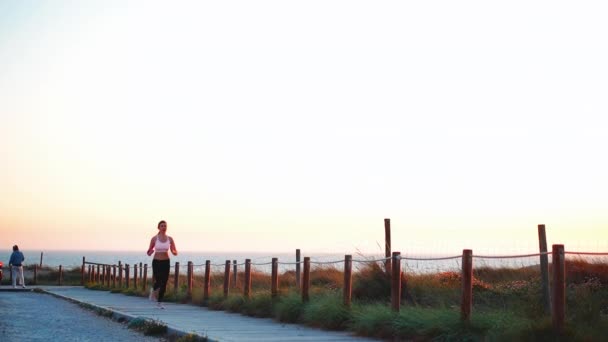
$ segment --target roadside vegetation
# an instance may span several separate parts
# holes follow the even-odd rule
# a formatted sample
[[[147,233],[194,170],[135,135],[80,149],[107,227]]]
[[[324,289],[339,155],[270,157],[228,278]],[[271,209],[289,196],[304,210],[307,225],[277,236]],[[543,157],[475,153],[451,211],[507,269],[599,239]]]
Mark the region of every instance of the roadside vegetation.
[[[550,316],[546,313],[541,297],[540,273],[537,267],[503,268],[482,267],[474,269],[473,296],[473,311],[470,323],[465,325],[460,319],[460,304],[461,288],[459,272],[439,272],[431,274],[404,274],[402,280],[402,308],[398,314],[390,309],[390,277],[380,263],[371,262],[364,264],[353,273],[352,306],[344,307],[342,291],[343,275],[342,270],[330,267],[312,268],[311,273],[310,301],[304,303],[295,286],[295,271],[280,273],[280,295],[274,299],[270,293],[270,274],[252,272],[252,295],[247,299],[242,295],[243,273],[238,274],[236,285],[230,288],[230,294],[225,298],[223,294],[223,271],[211,275],[211,297],[207,300],[203,299],[203,279],[201,275],[195,275],[192,297],[188,299],[185,276],[180,276],[179,287],[174,289],[172,276],[166,294],[166,301],[205,306],[213,310],[224,310],[255,317],[270,317],[282,322],[303,324],[326,329],[351,331],[359,335],[390,339],[414,340],[525,341],[551,340],[562,341],[603,341],[608,327],[608,262],[567,259],[567,284],[566,329],[561,336],[554,335]],[[102,284],[87,283],[88,288],[146,297],[149,292],[143,290],[140,282],[139,288],[112,288]],[[64,272],[64,284],[70,282],[74,285],[80,284],[80,268]]]

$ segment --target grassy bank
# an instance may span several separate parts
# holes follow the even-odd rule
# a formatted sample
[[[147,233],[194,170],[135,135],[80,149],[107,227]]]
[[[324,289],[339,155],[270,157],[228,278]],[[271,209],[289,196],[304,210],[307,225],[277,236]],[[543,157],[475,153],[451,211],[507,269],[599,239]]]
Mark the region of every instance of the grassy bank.
[[[214,273],[211,278],[211,296],[208,301],[203,300],[202,277],[195,277],[192,298],[187,298],[186,287],[182,285],[175,291],[171,280],[165,300],[184,303],[189,302],[216,310],[224,310],[256,317],[271,317],[283,322],[298,323],[327,329],[348,330],[366,336],[419,340],[478,340],[507,341],[518,340],[601,341],[608,330],[608,265],[604,263],[592,263],[580,260],[568,260],[567,265],[567,328],[560,337],[553,334],[550,317],[546,314],[541,298],[540,275],[537,268],[528,267],[514,268],[479,268],[475,270],[473,286],[474,309],[471,322],[465,325],[460,319],[460,274],[456,272],[440,272],[432,274],[404,274],[402,284],[402,309],[398,314],[390,310],[390,278],[379,263],[368,263],[353,274],[353,304],[349,309],[342,304],[343,271],[329,267],[316,268],[311,271],[311,299],[305,304],[295,288],[295,273],[287,272],[280,275],[280,295],[273,299],[269,293],[270,275],[254,271],[251,297],[247,300],[242,294],[242,273],[227,299],[223,295],[223,273]],[[141,289],[110,288],[90,283],[89,288],[120,292],[130,295],[147,296],[146,292]],[[185,277],[181,277],[179,284],[185,284]]]

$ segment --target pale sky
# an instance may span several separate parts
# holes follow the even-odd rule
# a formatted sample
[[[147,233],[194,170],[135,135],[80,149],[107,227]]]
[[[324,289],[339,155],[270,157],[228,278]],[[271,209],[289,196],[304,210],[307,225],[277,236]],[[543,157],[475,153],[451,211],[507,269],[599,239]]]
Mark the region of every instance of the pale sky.
[[[0,1],[0,248],[8,249],[17,242],[23,250],[44,249],[145,250],[159,220],[166,219],[180,250],[213,251],[291,251],[296,248],[314,252],[383,252],[384,217],[392,218],[394,251],[454,253],[466,248],[489,252],[537,251],[537,224],[546,224],[549,243],[563,243],[571,250],[608,250],[608,6],[605,1],[306,1]]]

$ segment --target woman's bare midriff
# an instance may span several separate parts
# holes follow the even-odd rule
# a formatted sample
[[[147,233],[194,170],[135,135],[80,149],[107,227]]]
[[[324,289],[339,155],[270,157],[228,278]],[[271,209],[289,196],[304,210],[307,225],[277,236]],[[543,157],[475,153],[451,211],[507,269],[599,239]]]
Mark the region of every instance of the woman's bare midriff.
[[[160,260],[168,260],[169,258],[168,252],[155,252],[153,259]]]

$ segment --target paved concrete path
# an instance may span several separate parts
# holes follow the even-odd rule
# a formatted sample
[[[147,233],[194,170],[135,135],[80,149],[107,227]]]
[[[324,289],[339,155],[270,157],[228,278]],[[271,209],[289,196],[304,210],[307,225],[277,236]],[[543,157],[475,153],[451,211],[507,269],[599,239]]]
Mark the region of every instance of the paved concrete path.
[[[79,286],[72,287],[68,286],[37,286],[49,293],[69,300],[91,304],[102,308],[112,310],[116,315],[128,318],[143,317],[163,321],[169,328],[169,332],[174,332],[179,334],[192,333],[202,336],[206,336],[210,341],[375,341],[375,340],[354,336],[347,332],[326,331],[300,325],[281,323],[272,319],[247,317],[240,314],[209,310],[205,307],[184,304],[164,303],[166,309],[162,310],[146,298],[115,294],[105,291],[89,290]]]

